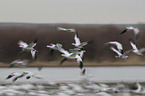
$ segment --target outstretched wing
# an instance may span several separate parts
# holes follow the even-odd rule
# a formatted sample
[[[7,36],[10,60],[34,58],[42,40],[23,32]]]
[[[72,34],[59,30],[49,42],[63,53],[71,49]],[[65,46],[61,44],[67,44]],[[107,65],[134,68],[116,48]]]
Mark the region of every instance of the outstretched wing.
[[[116,45],[117,49],[119,49],[120,53],[123,49],[122,44],[116,41],[111,41],[104,44],[108,45],[109,44]]]
[[[57,26],[57,30],[60,31],[66,31],[67,29],[66,28],[58,27]]]
[[[34,61],[35,60],[37,59],[36,50],[31,50],[31,54]]]
[[[132,52],[133,49],[126,51],[123,55],[125,56],[131,52]]]
[[[66,50],[60,47],[59,49],[58,47],[58,51],[64,54],[69,55],[70,53]]]
[[[64,28],[60,27],[57,27],[58,32],[59,31],[62,31],[73,32],[73,33],[77,31],[76,30],[71,28],[69,29]]]
[[[121,34],[121,35],[125,33],[125,31],[126,33],[128,29],[123,30],[120,34]]]
[[[61,66],[63,62],[67,60],[67,58],[63,57],[60,63]]]
[[[120,56],[122,55],[120,52],[113,47],[111,47],[109,48]]]
[[[24,48],[25,48],[29,45],[28,44],[20,40],[18,43],[19,47]]]
[[[28,47],[32,47],[31,48],[35,47],[37,43],[37,39],[36,38],[33,42],[28,45]]]
[[[81,44],[77,31],[74,38],[76,45],[80,45]]]
[[[5,79],[9,79],[13,77],[15,75],[11,74]]]
[[[145,52],[145,48],[141,48],[139,51],[142,53]]]
[[[134,50],[138,50],[138,49],[135,44],[134,44],[132,40],[131,39],[130,43],[132,47]]]

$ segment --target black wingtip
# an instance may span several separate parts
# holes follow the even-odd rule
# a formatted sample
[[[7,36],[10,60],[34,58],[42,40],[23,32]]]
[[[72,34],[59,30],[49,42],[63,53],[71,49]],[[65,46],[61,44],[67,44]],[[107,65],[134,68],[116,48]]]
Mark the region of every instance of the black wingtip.
[[[12,80],[14,82],[19,78],[17,77]]]
[[[30,79],[31,77],[32,76],[27,76],[26,79]]]
[[[124,30],[120,33],[121,35],[125,33],[126,31],[127,33],[127,29]]]
[[[83,69],[81,74],[84,75],[85,75],[86,71],[86,69]]]
[[[34,41],[34,43],[37,43],[38,39],[36,38]]]
[[[62,58],[61,62],[60,60],[60,64],[61,66],[63,62],[67,60],[67,58]]]
[[[6,79],[10,79],[12,76],[13,75],[9,75]]]
[[[81,70],[83,68],[83,64],[84,63],[80,62],[79,67]]]

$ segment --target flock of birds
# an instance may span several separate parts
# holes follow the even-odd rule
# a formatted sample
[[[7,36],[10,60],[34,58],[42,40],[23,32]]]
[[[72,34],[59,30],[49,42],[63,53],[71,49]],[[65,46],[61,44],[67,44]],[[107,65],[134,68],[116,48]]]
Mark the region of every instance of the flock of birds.
[[[52,44],[45,46],[50,49],[50,54],[53,55],[53,52],[56,51],[60,52],[62,57],[61,61],[60,62],[60,66],[64,61],[69,60],[75,60],[77,63],[81,71],[81,75],[85,75],[86,70],[83,65],[84,56],[85,50],[85,46],[94,41],[91,41],[81,42],[79,36],[78,37],[78,32],[74,29],[68,29],[60,27],[57,27],[57,30],[60,31],[64,31],[69,33],[74,34],[74,43],[71,44],[75,47],[72,49],[67,50],[62,47],[62,44],[58,43],[55,44],[51,43]],[[132,47],[133,48],[125,52],[123,52],[123,49],[122,44],[116,41],[111,41],[104,44],[107,45],[114,45],[117,47],[111,46],[110,49],[116,53],[117,53],[118,56],[115,56],[115,58],[119,58],[124,59],[128,58],[127,54],[131,52],[132,52],[138,55],[143,55],[143,53],[145,50],[145,48],[138,49],[133,41],[134,40],[130,40],[130,43]],[[35,49],[33,48],[35,47],[37,43],[37,39],[34,40],[34,41],[29,44],[28,44],[25,42],[20,40],[18,43],[19,47],[23,49],[22,50],[21,53],[26,52],[24,51],[31,52],[32,58],[32,60],[36,60],[37,58],[37,54],[35,53],[39,52]],[[19,73],[13,72],[5,79],[10,79],[12,77],[16,77],[12,80],[15,81],[19,78],[26,76],[26,78],[27,79],[29,79],[31,77],[38,77],[33,75],[32,76],[32,72],[22,72],[21,74]],[[10,67],[14,67],[19,65],[20,66],[26,66],[28,62],[32,61],[31,60],[23,59],[25,60],[17,59],[10,63]],[[138,28],[130,27],[126,27],[125,30],[124,30],[120,33],[123,34],[130,31],[130,32],[134,32],[136,39],[138,38],[139,29]],[[43,68],[41,67],[37,68],[40,70]],[[29,75],[27,76],[25,75]],[[39,77],[38,79],[40,79]]]
[[[93,42],[91,41],[81,42],[79,37],[78,34],[75,29],[68,29],[60,27],[57,27],[57,30],[60,31],[64,31],[76,34],[74,36],[74,40],[75,42],[71,44],[74,46],[74,49],[71,49],[67,50],[62,47],[62,44],[56,43],[57,44],[50,43],[52,44],[45,46],[48,47],[50,50],[50,54],[53,55],[53,52],[56,51],[60,52],[62,57],[61,61],[60,62],[60,66],[64,61],[69,60],[76,60],[76,61],[78,65],[81,70],[81,74],[84,75],[85,75],[86,70],[83,66],[83,60],[85,49],[84,47],[89,43]],[[34,41],[29,44],[28,44],[25,42],[20,40],[18,43],[19,47],[23,49],[22,50],[21,53],[26,52],[24,51],[31,52],[32,58],[32,60],[36,60],[37,58],[37,54],[35,53],[39,51],[33,48],[35,47],[37,43],[37,39],[34,40]],[[37,76],[31,75],[29,74],[32,74],[32,72],[22,72],[21,74],[14,72],[13,72],[5,79],[11,79],[9,78],[15,77],[12,81],[14,82],[15,81],[19,78],[21,78],[27,75],[29,75],[29,78],[30,77],[35,77]],[[20,59],[16,59],[18,60],[15,60],[10,63],[10,67],[21,66],[26,66],[31,60],[26,59],[22,60]],[[41,68],[43,67],[38,67],[39,70],[43,69]],[[26,79],[30,79],[28,78],[26,77]],[[39,79],[41,78],[36,78]]]
[[[132,48],[132,49],[129,50],[125,52],[123,52],[123,48],[122,44],[116,41],[111,41],[104,44],[107,45],[114,45],[114,46],[111,46],[110,49],[116,53],[118,55],[114,57],[117,58],[126,59],[130,56],[127,55],[131,52],[135,53],[134,54],[142,56],[143,54],[144,51],[145,53],[145,48],[138,49],[136,45],[132,39],[130,39],[129,42]],[[127,32],[133,32],[137,40],[138,36],[139,32],[140,32],[138,28],[130,27],[125,27],[127,28],[120,33],[121,35]],[[114,47],[115,46],[116,46],[116,48]]]

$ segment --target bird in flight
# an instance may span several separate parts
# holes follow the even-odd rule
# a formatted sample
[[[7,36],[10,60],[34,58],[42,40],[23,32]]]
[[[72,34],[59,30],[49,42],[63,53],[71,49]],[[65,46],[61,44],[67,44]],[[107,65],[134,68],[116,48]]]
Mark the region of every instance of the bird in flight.
[[[138,35],[140,31],[138,28],[131,27],[127,27],[120,33],[121,35],[129,31],[134,32],[134,34],[137,40],[138,36]]]
[[[124,53],[122,53],[118,50],[111,46],[110,49],[116,53],[117,53],[118,56],[115,56],[115,58],[127,59],[129,56],[126,55],[132,51],[133,50],[129,50]]]
[[[37,57],[36,52],[39,52],[35,49],[33,48],[35,47],[37,43],[37,39],[34,40],[34,41],[29,44],[27,44],[27,43],[20,40],[18,43],[19,47],[22,48],[22,52],[26,51],[31,52],[32,57],[35,61]]]
[[[138,49],[134,42],[131,40],[130,39],[130,43],[133,49],[132,52],[138,55],[143,55],[143,52],[145,52],[145,48]]]
[[[72,33],[76,32],[76,30],[72,28],[66,29],[68,28],[58,27],[57,26],[57,30],[60,31],[72,32]]]

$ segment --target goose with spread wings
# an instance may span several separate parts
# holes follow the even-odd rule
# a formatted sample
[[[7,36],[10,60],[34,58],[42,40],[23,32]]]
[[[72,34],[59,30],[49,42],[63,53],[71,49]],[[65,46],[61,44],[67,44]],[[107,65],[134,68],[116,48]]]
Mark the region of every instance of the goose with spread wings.
[[[82,60],[84,52],[86,51],[82,50],[80,52],[78,51],[69,52],[66,50],[62,48],[61,49],[60,47],[59,52],[61,52],[63,57],[60,63],[61,65],[64,61],[69,60],[76,60],[78,64],[80,69],[82,70],[82,74],[85,74],[85,69],[83,67],[83,60]]]
[[[84,48],[84,46],[85,46],[89,43],[94,42],[92,41],[81,42],[77,32],[76,32],[74,37],[75,43],[72,43],[72,45],[73,45],[77,48]]]
[[[133,49],[132,52],[138,55],[143,55],[143,52],[145,52],[145,48],[138,49],[134,42],[131,40],[130,39],[130,43]]]
[[[76,32],[76,30],[72,28],[67,28],[69,29],[61,27],[57,27],[57,30],[60,31],[72,32],[72,33]]]
[[[53,55],[55,49],[56,50],[57,50],[62,47],[62,45],[58,43],[56,44],[52,44],[45,46],[49,48],[50,48],[50,54]]]
[[[127,59],[129,56],[126,55],[132,51],[133,50],[129,50],[124,53],[122,53],[118,50],[111,46],[110,49],[115,52],[118,56],[115,56],[115,58]]]
[[[121,35],[129,31],[134,32],[135,37],[138,38],[138,35],[140,31],[139,29],[131,26],[132,27],[127,27],[120,33]]]
[[[28,45],[27,43],[20,40],[18,43],[19,47],[22,48],[23,53],[25,51],[31,52],[32,58],[36,60],[37,57],[36,52],[39,52],[35,49],[33,48],[35,47],[37,43],[37,39],[36,38],[33,42]]]
[[[117,48],[119,52],[123,53],[123,49],[122,44],[116,41],[111,41],[104,44],[106,45],[111,44],[112,45],[116,45]]]

